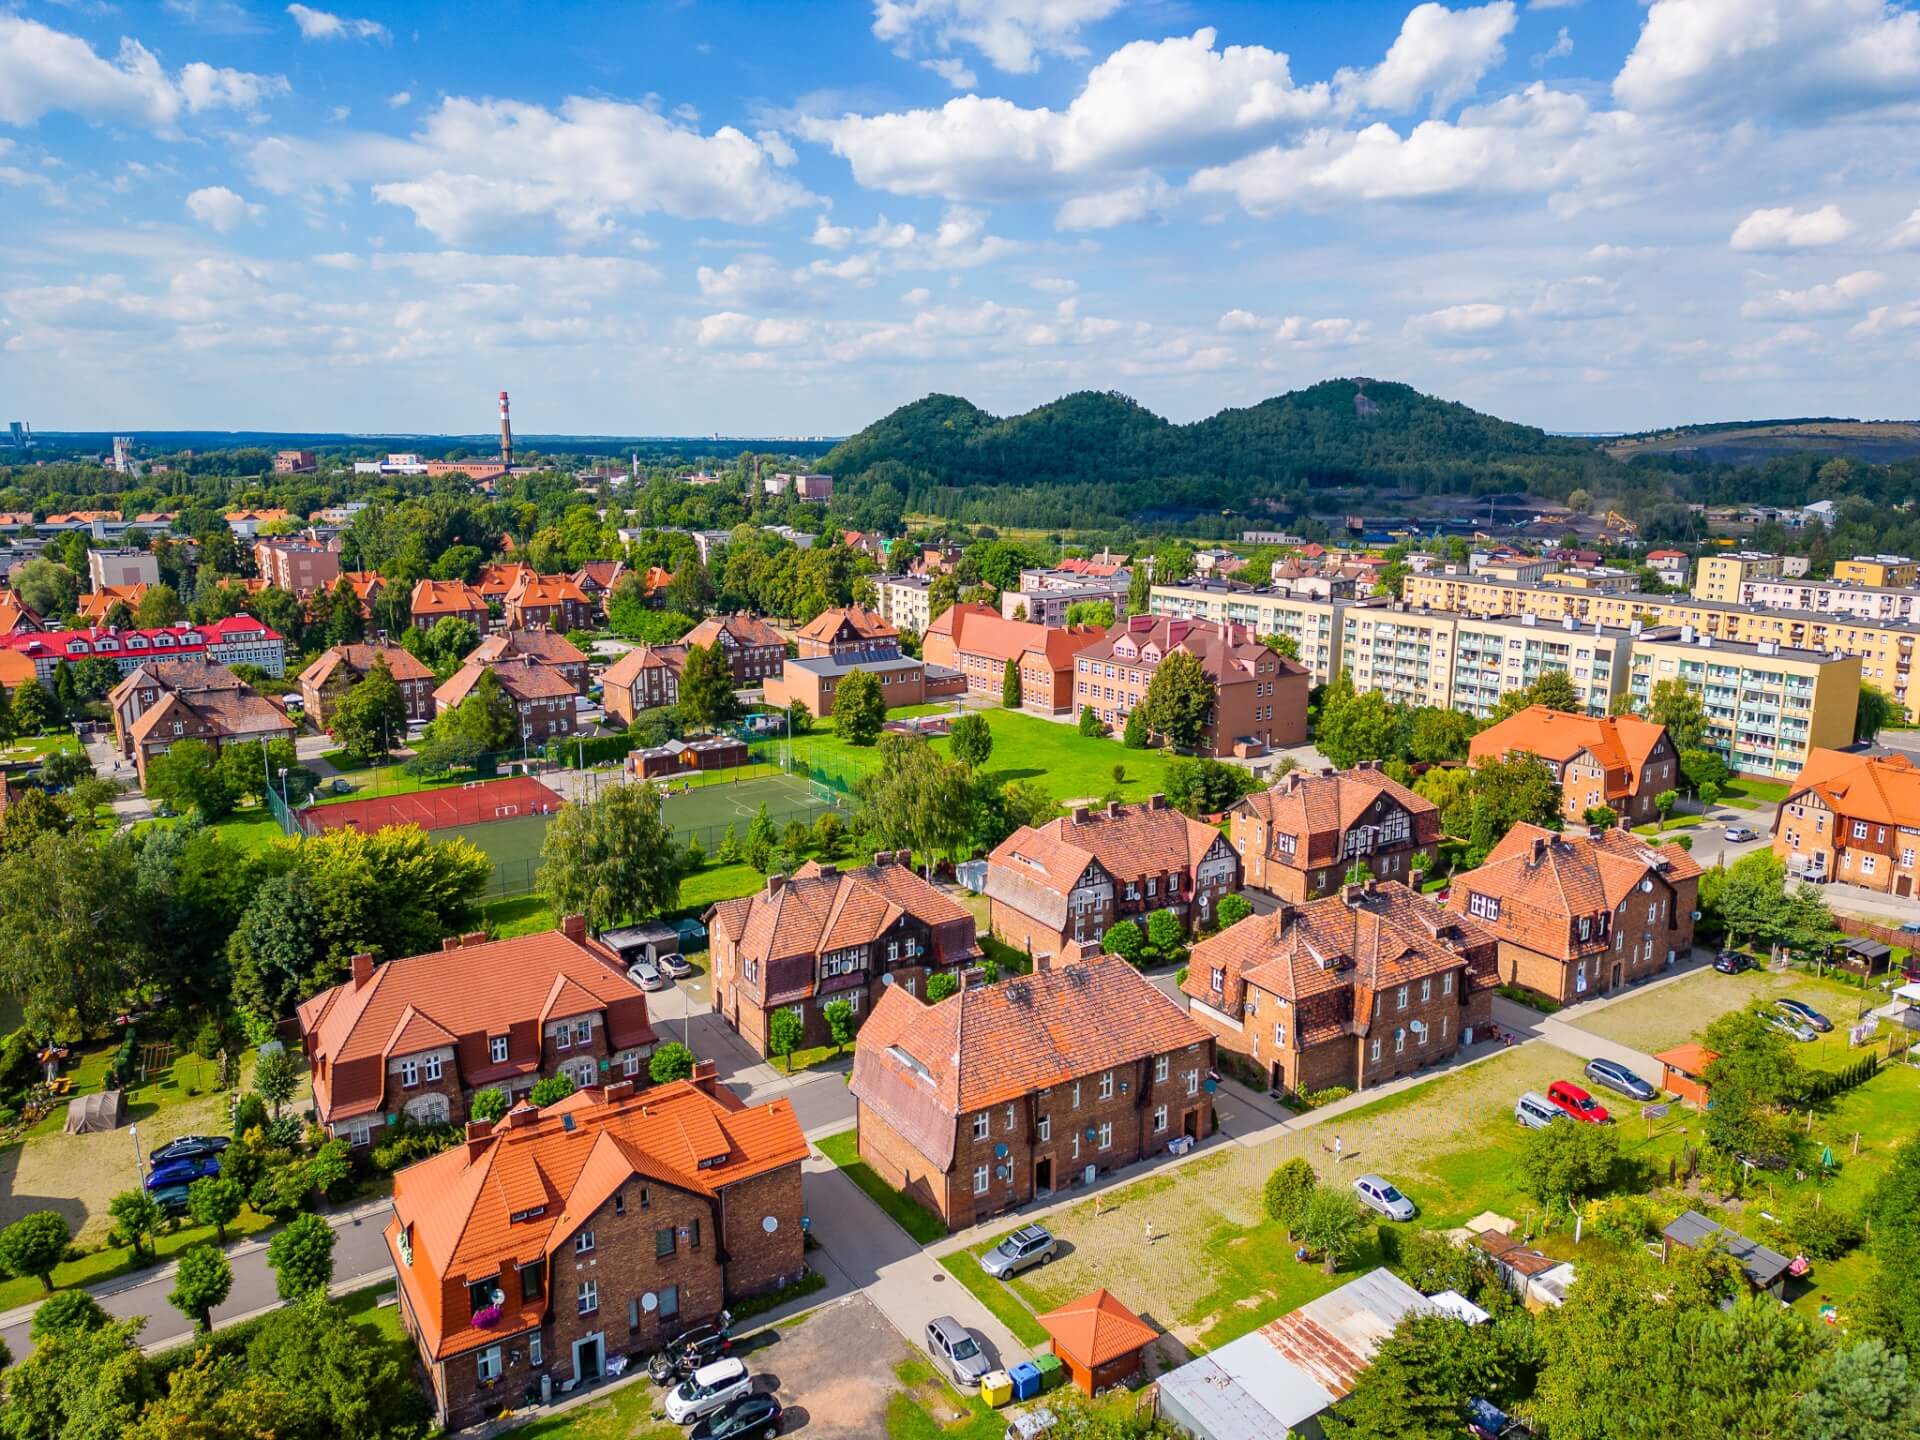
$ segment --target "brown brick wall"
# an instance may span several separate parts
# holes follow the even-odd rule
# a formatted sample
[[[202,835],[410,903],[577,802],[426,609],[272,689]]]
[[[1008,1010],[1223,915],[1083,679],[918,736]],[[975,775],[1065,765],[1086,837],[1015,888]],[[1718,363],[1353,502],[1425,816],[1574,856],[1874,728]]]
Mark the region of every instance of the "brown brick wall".
[[[947,1176],[933,1166],[932,1162],[896,1131],[876,1112],[863,1104],[857,1106],[857,1150],[860,1157],[891,1187],[908,1195],[944,1218],[949,1215]]]
[[[1691,914],[1697,906],[1698,879],[1687,879],[1670,886],[1657,882],[1651,895],[1636,888],[1627,901],[1624,915],[1615,911],[1613,934],[1622,944],[1582,948],[1573,959],[1564,959],[1503,938],[1499,946],[1499,976],[1503,983],[1519,985],[1565,1006],[1666,971],[1669,950],[1678,964],[1692,952],[1694,922]],[[1586,985],[1583,991],[1579,982],[1584,964]],[[1656,905],[1660,906],[1660,919],[1652,918]]]
[[[778,1288],[798,1278],[804,1268],[804,1236],[800,1222],[805,1210],[800,1167],[796,1164],[724,1188],[720,1198],[722,1243],[726,1257],[725,1280],[729,1300]],[[772,1234],[764,1229],[764,1220],[771,1215],[778,1223]]]

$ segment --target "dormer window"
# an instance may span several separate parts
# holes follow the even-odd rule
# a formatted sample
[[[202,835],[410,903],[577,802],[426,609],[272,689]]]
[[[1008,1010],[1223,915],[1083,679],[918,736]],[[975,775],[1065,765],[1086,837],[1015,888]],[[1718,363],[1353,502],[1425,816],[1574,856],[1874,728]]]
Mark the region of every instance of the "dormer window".
[[[508,1058],[509,1041],[507,1036],[502,1035],[489,1037],[489,1047],[490,1061],[497,1064],[506,1062]]]

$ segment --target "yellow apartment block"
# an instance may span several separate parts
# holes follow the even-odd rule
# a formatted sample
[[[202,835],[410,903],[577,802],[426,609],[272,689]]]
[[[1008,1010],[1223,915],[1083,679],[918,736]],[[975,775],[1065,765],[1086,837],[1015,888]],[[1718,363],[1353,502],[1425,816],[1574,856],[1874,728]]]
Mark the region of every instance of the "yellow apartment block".
[[[1343,615],[1339,664],[1350,674],[1356,691],[1377,690],[1395,704],[1450,708],[1456,617],[1449,614],[1424,613],[1403,607],[1384,609],[1352,607]]]
[[[1740,599],[1740,586],[1747,581],[1781,577],[1784,565],[1782,557],[1758,552],[1733,552],[1725,554],[1702,556],[1692,592],[1695,598],[1733,602]]]
[[[1633,636],[1627,628],[1576,624],[1569,618],[1556,624],[1533,617],[1483,618],[1462,615],[1456,621],[1450,706],[1484,719],[1491,717],[1502,695],[1528,687],[1545,672],[1556,671],[1567,674],[1585,714],[1605,716],[1625,686]]]
[[[1920,563],[1909,557],[1885,555],[1855,557],[1835,563],[1833,577],[1835,581],[1875,587],[1904,588],[1914,585],[1920,578]]]

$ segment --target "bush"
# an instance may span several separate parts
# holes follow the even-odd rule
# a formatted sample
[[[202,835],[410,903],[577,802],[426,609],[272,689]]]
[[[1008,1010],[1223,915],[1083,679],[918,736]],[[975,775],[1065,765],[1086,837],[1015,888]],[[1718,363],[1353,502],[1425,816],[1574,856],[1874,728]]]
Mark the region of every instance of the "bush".
[[[1864,1234],[1860,1222],[1842,1209],[1822,1201],[1816,1205],[1818,1197],[1802,1194],[1794,1199],[1771,1223],[1767,1232],[1770,1242],[1785,1253],[1799,1253],[1816,1260],[1835,1260],[1848,1253],[1861,1243]]]
[[[693,1074],[694,1057],[689,1049],[679,1042],[668,1042],[657,1049],[649,1060],[649,1077],[656,1085],[687,1079]]]
[[[1176,987],[1183,987],[1189,975],[1189,966],[1183,965],[1176,970],[1175,981]]]
[[[1145,935],[1137,922],[1130,920],[1122,920],[1109,927],[1105,933],[1103,944],[1108,952],[1119,956],[1134,966],[1140,965],[1146,957],[1147,944]]]
[[[1265,1215],[1270,1222],[1283,1225],[1291,1238],[1294,1227],[1312,1196],[1317,1183],[1317,1177],[1310,1163],[1303,1158],[1295,1157],[1276,1168],[1269,1176],[1263,1188],[1262,1204]]]
[[[42,1301],[35,1311],[30,1326],[30,1337],[37,1344],[50,1336],[72,1334],[102,1328],[111,1322],[112,1318],[91,1294],[83,1290],[63,1290]]]
[[[576,1087],[570,1077],[562,1073],[546,1077],[536,1083],[528,1094],[529,1101],[536,1107],[542,1107],[556,1103],[573,1094]]]
[[[1107,727],[1100,719],[1095,710],[1090,706],[1083,706],[1078,719],[1078,731],[1081,736],[1092,738],[1099,737],[1105,733]]]
[[[252,1129],[264,1130],[268,1122],[268,1112],[264,1101],[257,1095],[249,1093],[241,1097],[234,1115],[233,1134],[236,1139],[243,1137]]]
[[[387,1137],[372,1152],[372,1163],[380,1170],[390,1172],[442,1152],[464,1139],[464,1127],[451,1124],[421,1125],[407,1120],[403,1116],[398,1124],[387,1132]]]
[[[477,1121],[497,1121],[505,1117],[510,1107],[509,1099],[505,1092],[496,1087],[490,1087],[476,1092],[470,1104],[470,1116]]]
[[[957,978],[950,973],[940,972],[929,976],[926,985],[926,999],[929,1004],[936,1004],[956,993],[958,986]]]

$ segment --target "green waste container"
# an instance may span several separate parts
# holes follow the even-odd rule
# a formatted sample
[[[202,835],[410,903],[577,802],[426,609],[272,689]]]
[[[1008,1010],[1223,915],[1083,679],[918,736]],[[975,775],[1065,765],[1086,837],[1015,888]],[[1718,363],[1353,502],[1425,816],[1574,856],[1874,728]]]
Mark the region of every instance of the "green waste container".
[[[1063,1363],[1057,1355],[1047,1353],[1036,1356],[1031,1362],[1038,1371],[1040,1379],[1040,1388],[1043,1393],[1057,1387],[1065,1378],[1066,1373]]]

